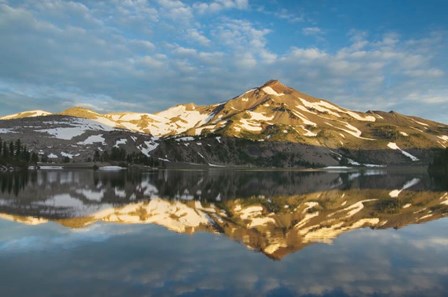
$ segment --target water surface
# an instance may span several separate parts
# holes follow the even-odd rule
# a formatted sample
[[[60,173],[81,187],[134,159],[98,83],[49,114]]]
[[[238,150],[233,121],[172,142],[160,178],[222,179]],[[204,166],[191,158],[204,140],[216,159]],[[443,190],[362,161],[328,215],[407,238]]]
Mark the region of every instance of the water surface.
[[[212,171],[98,172],[86,170],[58,170],[0,175],[0,296],[405,296],[448,296],[448,282],[448,188],[443,178],[433,178],[423,173],[387,172],[384,168],[363,172],[339,173]]]

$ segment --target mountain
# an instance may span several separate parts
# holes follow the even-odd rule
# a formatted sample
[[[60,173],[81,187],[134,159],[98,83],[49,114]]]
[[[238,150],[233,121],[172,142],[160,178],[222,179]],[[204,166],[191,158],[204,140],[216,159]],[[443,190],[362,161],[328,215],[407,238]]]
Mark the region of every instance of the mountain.
[[[5,120],[16,119],[32,117],[46,116],[51,115],[51,113],[46,111],[40,110],[32,110],[30,111],[26,111],[1,117],[0,116],[0,120]]]
[[[179,105],[155,114],[126,112],[116,113],[100,114],[85,108],[79,107],[70,108],[62,112],[61,115],[91,119],[113,127],[125,129],[136,132],[144,133],[159,137],[164,137],[173,135],[177,135],[186,131],[191,128],[202,125],[206,122],[214,108],[213,106],[200,106],[190,103],[191,104]]]
[[[83,162],[90,158],[93,158],[95,150],[101,152],[109,149],[113,147],[121,147],[130,153],[135,152],[142,153],[148,156],[150,151],[158,145],[152,135],[137,133],[122,129],[112,127],[90,119],[59,115],[47,115],[45,116],[22,118],[1,121],[0,138],[5,141],[13,141],[19,138],[33,151],[37,152],[42,160],[47,160],[51,162],[61,162],[66,158]]]
[[[32,116],[36,124],[51,116],[71,117],[91,120],[113,129],[152,136],[158,145],[151,154],[156,158],[175,162],[223,165],[242,165],[287,167],[349,164],[353,165],[368,164],[380,165],[395,164],[428,164],[435,150],[448,147],[448,125],[416,117],[403,115],[395,112],[372,111],[360,112],[343,108],[323,99],[316,98],[284,85],[280,81],[272,80],[259,87],[247,91],[221,104],[199,106],[192,103],[175,106],[155,114],[126,112],[101,114],[85,108],[77,107],[68,109],[58,114],[51,114],[41,111],[31,111],[3,117],[3,120],[16,121],[14,125],[19,126],[21,121]],[[0,127],[9,126],[5,121],[0,121]]]

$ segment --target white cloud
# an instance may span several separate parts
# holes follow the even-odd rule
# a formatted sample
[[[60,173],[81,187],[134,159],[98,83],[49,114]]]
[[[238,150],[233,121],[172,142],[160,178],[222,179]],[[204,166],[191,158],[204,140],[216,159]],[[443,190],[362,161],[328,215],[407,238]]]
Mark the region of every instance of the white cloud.
[[[304,61],[303,62],[315,59],[323,59],[325,58],[329,55],[323,51],[316,48],[293,48],[291,52],[291,56],[292,56],[299,59],[304,59]],[[286,60],[288,57],[287,55]]]
[[[323,32],[321,28],[317,27],[306,27],[302,29],[302,33],[307,36],[314,36],[323,34]]]
[[[434,68],[429,68],[431,69],[423,69],[409,70],[404,72],[405,74],[409,76],[419,78],[417,77],[428,78],[436,78],[444,76],[444,72],[442,70]]]
[[[299,23],[307,21],[307,17],[305,15],[303,11],[297,9],[293,11],[283,8],[277,9],[279,10],[274,10],[267,8],[263,6],[259,6],[256,8],[258,12],[262,13],[270,17],[273,17],[287,22],[293,24]]]
[[[159,14],[159,15],[163,14],[169,17],[170,19],[178,21],[186,22],[190,21],[193,17],[193,15],[191,7],[178,0],[157,0],[157,1],[161,8],[161,14]]]
[[[193,4],[193,9],[197,11],[197,12],[201,14],[210,13],[216,13],[222,10],[231,9],[247,9],[249,6],[249,1],[247,0],[213,0],[215,1],[202,2],[198,2]]]
[[[267,47],[266,35],[272,31],[265,28],[257,28],[251,23],[245,20],[225,19],[223,23],[218,26],[216,30],[216,34],[222,44],[226,45],[229,49],[233,50],[234,59],[241,60],[241,64],[245,66],[252,67],[257,65],[257,63],[272,63],[276,61],[277,55],[269,50]]]
[[[310,47],[297,42],[287,48],[273,42],[278,38],[275,25],[242,19],[235,19],[217,14],[210,21],[206,16],[197,14],[198,5],[216,3],[222,6],[222,12],[226,9],[245,9],[245,2],[227,1],[201,2],[196,3],[173,0],[146,1],[142,0],[115,1],[110,5],[101,1],[73,2],[58,0],[35,1],[25,0],[21,6],[0,2],[0,34],[2,41],[0,52],[0,107],[15,112],[32,105],[36,108],[46,109],[49,102],[56,112],[68,95],[78,98],[88,96],[108,98],[110,108],[119,108],[119,103],[142,104],[149,113],[182,102],[215,103],[232,97],[271,78],[277,78],[294,87],[316,96],[330,99],[343,106],[360,110],[372,109],[395,110],[401,112],[418,115],[446,122],[448,91],[446,87],[446,65],[441,63],[446,51],[446,34],[432,31],[422,38],[408,40],[395,33],[389,32],[375,38],[369,36],[367,32],[349,31],[346,45],[338,48]],[[323,30],[315,25],[303,28],[304,32],[313,34]],[[39,90],[50,88],[53,100]],[[434,104],[441,105],[435,110]]]
[[[191,39],[193,41],[198,43],[203,46],[207,46],[210,45],[210,40],[200,32],[196,29],[193,28],[187,31],[187,37]]]

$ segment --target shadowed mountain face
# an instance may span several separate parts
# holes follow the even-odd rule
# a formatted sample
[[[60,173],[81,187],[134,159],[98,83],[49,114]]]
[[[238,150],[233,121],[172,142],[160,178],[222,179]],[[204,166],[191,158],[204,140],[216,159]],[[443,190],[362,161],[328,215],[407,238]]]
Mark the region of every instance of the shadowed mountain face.
[[[286,255],[318,242],[329,243],[342,233],[364,227],[379,228],[397,228],[445,217],[448,213],[448,188],[438,180],[421,173],[410,174],[388,173],[384,170],[347,173],[259,172],[215,171],[161,171],[149,173],[133,172],[107,173],[87,171],[61,171],[32,172],[28,174],[2,174],[0,181],[0,218],[28,224],[42,224],[52,220],[69,228],[83,228],[98,222],[109,222],[125,224],[158,224],[178,233],[191,233],[199,231],[220,233],[274,259],[280,259]]]
[[[303,167],[336,165],[344,162],[352,165],[367,164],[428,164],[434,150],[448,147],[448,125],[392,112],[371,111],[361,112],[349,110],[322,99],[316,98],[284,85],[278,81],[270,81],[261,86],[247,91],[223,103],[204,106],[189,104],[178,105],[155,114],[126,112],[103,114],[80,107],[70,108],[58,114],[53,114],[43,111],[28,111],[0,118],[0,136],[8,140],[20,137],[34,139],[25,143],[31,148],[58,159],[67,156],[77,161],[83,160],[95,150],[107,149],[110,145],[145,154],[167,162],[180,162],[211,165],[248,165],[267,167]]]

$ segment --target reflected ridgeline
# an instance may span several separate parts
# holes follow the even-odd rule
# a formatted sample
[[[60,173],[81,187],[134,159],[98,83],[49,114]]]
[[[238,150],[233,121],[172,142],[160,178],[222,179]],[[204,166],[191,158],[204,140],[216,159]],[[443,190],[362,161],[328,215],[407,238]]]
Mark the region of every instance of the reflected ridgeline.
[[[279,259],[310,244],[318,242],[330,242],[341,233],[364,227],[379,228],[397,228],[415,223],[420,223],[444,217],[448,214],[448,189],[443,178],[420,174],[388,174],[383,170],[347,173],[311,173],[282,171],[276,172],[212,171],[160,171],[149,173],[127,171],[111,173],[81,170],[77,171],[60,170],[5,174],[0,176],[0,217],[28,224],[37,224],[53,221],[71,228],[82,228],[97,222],[109,222],[131,224],[158,224],[178,233],[191,233],[202,231],[224,234],[248,247],[262,252],[271,258]]]

